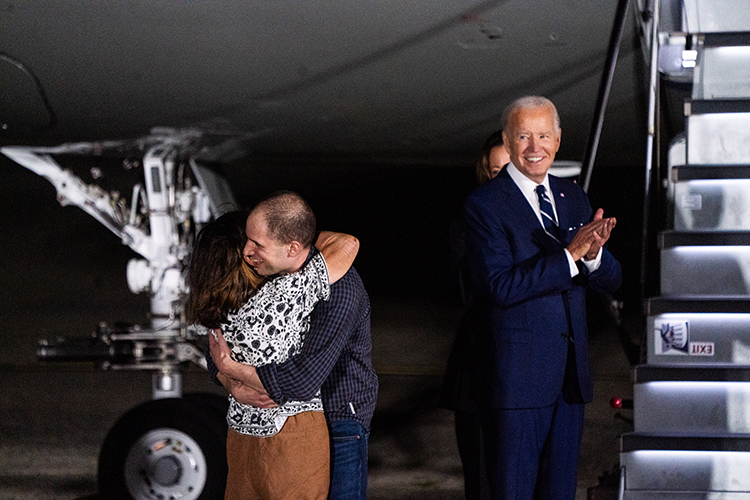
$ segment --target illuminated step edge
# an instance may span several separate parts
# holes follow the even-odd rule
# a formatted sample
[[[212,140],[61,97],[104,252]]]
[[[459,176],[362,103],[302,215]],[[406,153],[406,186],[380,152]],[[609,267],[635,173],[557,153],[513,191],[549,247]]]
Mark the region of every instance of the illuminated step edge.
[[[721,100],[719,101],[695,101],[686,104],[687,118],[687,154],[685,164],[736,165],[742,165],[747,164],[750,153],[750,101],[740,100]]]
[[[741,297],[750,296],[750,231],[666,231],[659,234],[658,245],[661,250],[660,269],[660,293],[665,296],[708,296]]]
[[[710,366],[721,365],[750,367],[750,314],[704,313],[696,313],[692,312],[666,313],[647,317],[646,355],[648,365],[697,366]]]
[[[708,46],[704,43],[698,43],[697,63],[693,75],[693,91],[692,96],[694,100],[714,100],[743,99],[750,96],[750,47],[743,43],[748,37],[744,36],[742,40],[738,37],[726,37],[726,41],[734,45]]]
[[[631,433],[621,436],[620,445],[620,465],[625,468],[625,489],[629,491],[637,490],[653,492],[725,492],[744,493],[745,497],[750,493],[750,476],[747,472],[750,468],[750,435],[684,436],[660,434]]]
[[[683,32],[703,33],[726,32],[740,32],[746,29],[750,22],[750,12],[747,8],[746,0],[713,0],[709,2],[702,0],[683,0],[679,3],[681,8],[680,12],[681,28]],[[677,4],[679,2],[665,2],[666,5]]]
[[[675,232],[737,232],[741,231],[750,232],[750,179],[714,180],[698,179],[670,183],[669,189],[670,209],[673,215],[673,226]],[[714,170],[714,167],[704,166],[699,168],[687,167],[695,171],[706,170]],[[729,243],[722,239],[707,242],[715,245]],[[663,239],[673,237],[669,235],[660,238],[660,244],[664,246]],[[723,169],[732,169],[735,167],[715,167]],[[746,170],[750,176],[750,166]],[[665,243],[673,247],[675,243]]]
[[[648,382],[634,385],[634,430],[639,433],[657,433],[661,435],[698,436],[717,435],[728,437],[738,435],[750,435],[750,382],[689,382]]]
[[[750,296],[750,246],[721,245],[681,246],[661,250],[660,267],[660,293],[664,296],[715,296],[738,297]]]

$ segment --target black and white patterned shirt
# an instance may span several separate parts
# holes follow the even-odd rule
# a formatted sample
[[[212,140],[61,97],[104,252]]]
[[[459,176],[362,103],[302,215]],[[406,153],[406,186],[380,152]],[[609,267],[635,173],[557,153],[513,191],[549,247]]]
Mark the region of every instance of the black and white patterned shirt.
[[[319,300],[329,300],[330,288],[327,267],[322,255],[318,252],[302,270],[275,278],[264,285],[236,312],[228,316],[228,323],[222,326],[222,332],[232,353],[232,358],[239,362],[257,367],[272,363],[282,363],[299,352],[310,325],[310,314]],[[265,409],[239,403],[229,394],[230,404],[227,419],[229,426],[239,433],[262,437],[272,436],[280,431],[287,417],[306,411],[323,411],[319,390],[312,399],[305,401],[288,401],[278,407]]]

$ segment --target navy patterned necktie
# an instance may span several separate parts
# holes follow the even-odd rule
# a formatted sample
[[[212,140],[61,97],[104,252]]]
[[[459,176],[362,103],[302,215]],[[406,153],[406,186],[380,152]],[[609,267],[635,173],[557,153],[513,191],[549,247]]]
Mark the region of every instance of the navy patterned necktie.
[[[547,194],[544,185],[538,185],[536,190],[539,200],[542,218],[545,231],[552,239],[559,243],[560,243],[559,236],[559,228],[550,199]]]

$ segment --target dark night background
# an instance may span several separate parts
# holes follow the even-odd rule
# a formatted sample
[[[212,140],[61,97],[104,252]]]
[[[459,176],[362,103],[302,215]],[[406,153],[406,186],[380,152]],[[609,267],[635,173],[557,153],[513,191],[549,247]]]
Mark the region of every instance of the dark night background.
[[[461,498],[463,483],[453,427],[453,413],[435,406],[442,377],[461,312],[450,296],[448,228],[475,182],[471,160],[449,165],[389,165],[301,160],[291,165],[258,159],[228,166],[225,173],[240,203],[249,206],[266,193],[279,189],[293,189],[307,198],[317,215],[320,227],[353,233],[361,239],[361,249],[355,263],[371,296],[372,308],[373,363],[379,375],[380,387],[370,443],[368,496],[375,500],[430,498],[446,500]],[[4,470],[12,491],[35,492],[17,498],[58,498],[62,490],[81,500],[95,500],[89,494],[96,491],[96,460],[106,433],[125,412],[150,398],[151,374],[142,372],[96,372],[91,363],[43,363],[34,359],[38,338],[85,337],[94,331],[99,321],[147,324],[148,296],[131,294],[126,284],[126,264],[137,255],[79,207],[60,207],[50,182],[1,157],[0,210],[0,263],[0,343],[0,377],[3,383],[0,455],[12,460]],[[589,297],[589,336],[595,380],[595,399],[588,409],[579,473],[579,498],[617,463],[618,435],[633,429],[626,418],[617,419],[608,402],[612,396],[631,397],[630,366],[620,340],[638,338],[638,324],[623,336],[614,325],[598,295]],[[590,192],[592,205],[619,219],[608,246],[623,264],[624,284],[618,294],[631,318],[640,319],[638,292],[643,170],[637,166],[606,167],[594,171]],[[183,391],[220,391],[198,367],[190,366],[183,376]],[[48,497],[39,496],[41,491],[55,492]]]
[[[373,324],[389,316],[386,306],[399,303],[412,311],[404,320],[418,325],[435,319],[430,310],[452,311],[442,320],[453,321],[460,314],[449,293],[448,272],[449,264],[448,233],[451,220],[459,215],[464,198],[476,186],[471,160],[454,166],[361,164],[305,159],[292,164],[252,159],[228,165],[224,171],[239,203],[248,207],[265,194],[278,189],[292,189],[306,197],[316,214],[319,227],[355,234],[361,241],[361,249],[355,263],[374,302]],[[61,207],[56,200],[53,186],[47,181],[3,157],[0,161],[4,181],[0,186],[2,213],[0,223],[2,268],[0,294],[4,351],[0,363],[31,363],[37,338],[60,336],[83,336],[94,330],[97,321],[122,320],[144,324],[148,306],[147,297],[132,295],[126,287],[125,266],[136,254],[120,243],[119,239],[77,207]],[[618,224],[608,246],[623,264],[624,284],[618,295],[628,309],[638,310],[640,243],[642,200],[641,169],[635,165],[594,169],[589,195],[593,208],[604,207],[606,216],[618,217]],[[434,364],[442,365],[445,359],[434,359]],[[443,324],[442,328],[452,331],[453,325]]]

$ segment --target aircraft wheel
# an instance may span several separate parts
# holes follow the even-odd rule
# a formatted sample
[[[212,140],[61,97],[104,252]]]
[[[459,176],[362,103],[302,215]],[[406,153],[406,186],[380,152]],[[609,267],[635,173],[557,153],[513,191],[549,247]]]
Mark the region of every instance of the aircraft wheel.
[[[100,452],[98,474],[99,490],[102,498],[121,500],[198,500],[223,498],[226,482],[227,469],[226,460],[226,423],[214,409],[199,406],[193,401],[182,399],[161,399],[147,402],[127,412],[110,430]]]
[[[195,392],[193,393],[186,393],[182,396],[184,400],[194,403],[199,408],[203,409],[207,412],[214,411],[216,415],[218,415],[220,421],[224,423],[224,430],[227,431],[226,418],[229,406],[229,401],[227,397],[212,393],[206,392]]]

